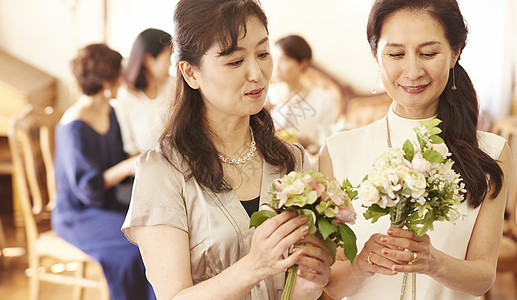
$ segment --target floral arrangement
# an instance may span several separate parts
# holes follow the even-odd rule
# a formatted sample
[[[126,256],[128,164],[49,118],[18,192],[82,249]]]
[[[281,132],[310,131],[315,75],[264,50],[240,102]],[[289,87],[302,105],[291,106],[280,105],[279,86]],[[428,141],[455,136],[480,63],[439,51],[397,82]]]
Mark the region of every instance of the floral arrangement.
[[[414,232],[416,236],[422,236],[429,230],[433,230],[433,222],[446,220],[454,222],[461,217],[458,208],[459,204],[464,198],[465,189],[460,176],[452,167],[454,162],[447,157],[451,155],[442,138],[437,135],[442,132],[440,128],[436,127],[441,122],[438,118],[430,121],[420,121],[421,126],[415,128],[417,143],[406,140],[402,149],[391,148],[375,160],[372,170],[358,188],[358,198],[362,200],[367,209],[363,216],[367,219],[372,219],[372,223],[376,222],[381,216],[390,215],[393,226],[405,226]]]
[[[258,226],[267,219],[287,210],[296,210],[299,215],[308,215],[308,220],[306,224],[309,228],[308,233],[320,237],[329,248],[334,261],[338,247],[344,248],[346,257],[352,262],[357,253],[356,238],[352,230],[346,225],[355,223],[356,214],[351,204],[351,200],[358,194],[347,180],[341,187],[336,180],[326,178],[319,172],[308,171],[303,173],[297,172],[292,172],[275,181],[270,190],[270,198],[264,209],[252,214],[249,226]],[[295,284],[298,265],[289,268],[288,275],[282,296],[282,300],[291,299]]]
[[[298,135],[296,130],[292,128],[288,128],[284,129],[281,129],[276,131],[276,136],[286,142],[292,144],[298,142]]]

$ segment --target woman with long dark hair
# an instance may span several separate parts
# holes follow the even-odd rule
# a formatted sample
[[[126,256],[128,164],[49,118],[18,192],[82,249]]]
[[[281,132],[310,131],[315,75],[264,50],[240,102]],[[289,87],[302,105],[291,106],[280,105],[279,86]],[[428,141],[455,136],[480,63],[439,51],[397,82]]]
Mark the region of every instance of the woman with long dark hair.
[[[441,119],[440,127],[444,131],[439,135],[444,139],[454,162],[453,168],[461,175],[467,192],[459,210],[463,216],[456,223],[436,222],[433,230],[422,237],[416,237],[410,230],[391,227],[389,218],[380,219],[375,225],[364,219],[358,221],[353,228],[357,234],[359,253],[353,263],[342,260],[333,266],[330,282],[325,291],[335,297],[350,296],[350,299],[400,299],[403,273],[417,273],[416,299],[471,299],[484,294],[493,284],[502,229],[510,161],[509,147],[504,139],[493,134],[476,130],[478,119],[478,105],[475,90],[459,59],[466,42],[467,29],[456,0],[376,0],[371,10],[367,27],[367,34],[372,52],[379,65],[383,83],[393,103],[386,117],[368,126],[329,138],[321,151],[320,166],[322,171],[339,179],[348,178],[357,185],[371,168],[372,161],[389,147],[401,148],[404,140],[415,137],[413,128],[419,126],[419,120]],[[408,279],[406,290],[411,290],[411,283]]]
[[[266,17],[260,5],[255,0],[179,0],[174,17],[175,26],[174,43],[177,60],[177,79],[175,103],[158,148],[143,153],[138,162],[131,204],[123,229],[129,239],[140,247],[150,281],[159,299],[277,299],[281,294],[285,278],[285,270],[296,263],[300,267],[294,299],[317,299],[328,281],[331,259],[328,248],[315,236],[307,234],[306,218],[292,213],[283,213],[265,222],[255,230],[249,228],[249,216],[265,201],[273,180],[292,170],[300,171],[309,167],[306,155],[301,147],[287,144],[276,138],[272,119],[264,106],[272,69]],[[296,245],[294,254],[284,257],[284,252],[301,239],[305,245]]]

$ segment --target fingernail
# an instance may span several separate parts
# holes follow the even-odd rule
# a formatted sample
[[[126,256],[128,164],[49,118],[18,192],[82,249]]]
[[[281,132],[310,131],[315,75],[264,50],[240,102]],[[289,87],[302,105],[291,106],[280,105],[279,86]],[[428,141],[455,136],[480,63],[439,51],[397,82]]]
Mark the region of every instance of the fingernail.
[[[304,273],[299,269],[298,269],[297,274],[299,276],[300,276]]]
[[[305,215],[302,215],[299,217],[301,221],[306,222],[308,219],[309,218]]]
[[[394,264],[391,268],[391,270],[396,272],[397,270],[397,266],[395,265]]]
[[[381,242],[386,243],[388,241],[387,237],[381,237]]]
[[[302,228],[302,232],[307,233],[309,231],[309,227],[307,225],[303,225]]]
[[[392,229],[388,229],[387,233],[388,235],[392,235],[393,234],[393,230]]]
[[[389,254],[389,251],[387,249],[383,249],[382,252],[382,254],[387,255]]]

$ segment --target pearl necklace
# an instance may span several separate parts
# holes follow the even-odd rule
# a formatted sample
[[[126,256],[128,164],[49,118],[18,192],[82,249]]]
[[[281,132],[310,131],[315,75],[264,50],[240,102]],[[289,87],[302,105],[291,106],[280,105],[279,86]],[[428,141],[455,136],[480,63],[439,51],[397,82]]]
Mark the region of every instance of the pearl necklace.
[[[235,165],[243,164],[249,161],[254,156],[256,149],[256,144],[254,138],[253,132],[251,126],[250,127],[251,141],[250,145],[250,149],[248,153],[244,156],[240,158],[234,159],[236,158],[229,158],[221,154],[219,154],[219,159],[224,163]]]

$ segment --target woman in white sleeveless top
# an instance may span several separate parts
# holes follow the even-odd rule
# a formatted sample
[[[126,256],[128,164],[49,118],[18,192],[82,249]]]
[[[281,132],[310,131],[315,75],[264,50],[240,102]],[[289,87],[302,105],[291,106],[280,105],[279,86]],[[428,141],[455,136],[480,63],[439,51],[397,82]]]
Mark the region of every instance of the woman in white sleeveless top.
[[[461,174],[467,193],[459,211],[465,216],[454,225],[448,222],[436,222],[434,230],[419,239],[408,229],[390,228],[390,218],[381,218],[375,225],[360,216],[352,229],[357,235],[358,254],[352,264],[344,258],[333,265],[330,281],[325,292],[335,298],[348,297],[352,299],[400,299],[403,273],[416,273],[416,299],[474,299],[490,289],[494,281],[503,221],[510,161],[509,147],[503,138],[486,132],[476,131],[478,112],[476,95],[469,77],[458,61],[466,40],[467,30],[456,1],[452,0],[416,0],[412,1],[390,0],[376,0],[370,13],[367,30],[371,50],[379,65],[383,83],[393,103],[386,117],[366,127],[342,133],[329,138],[320,153],[320,171],[339,180],[347,178],[356,186],[368,174],[375,158],[388,149],[388,144],[401,149],[405,139],[415,139],[413,128],[419,125],[418,120],[441,119],[441,135],[451,152],[455,170]],[[411,299],[413,286],[408,279],[405,299]],[[360,215],[366,210],[358,200],[354,205]]]

